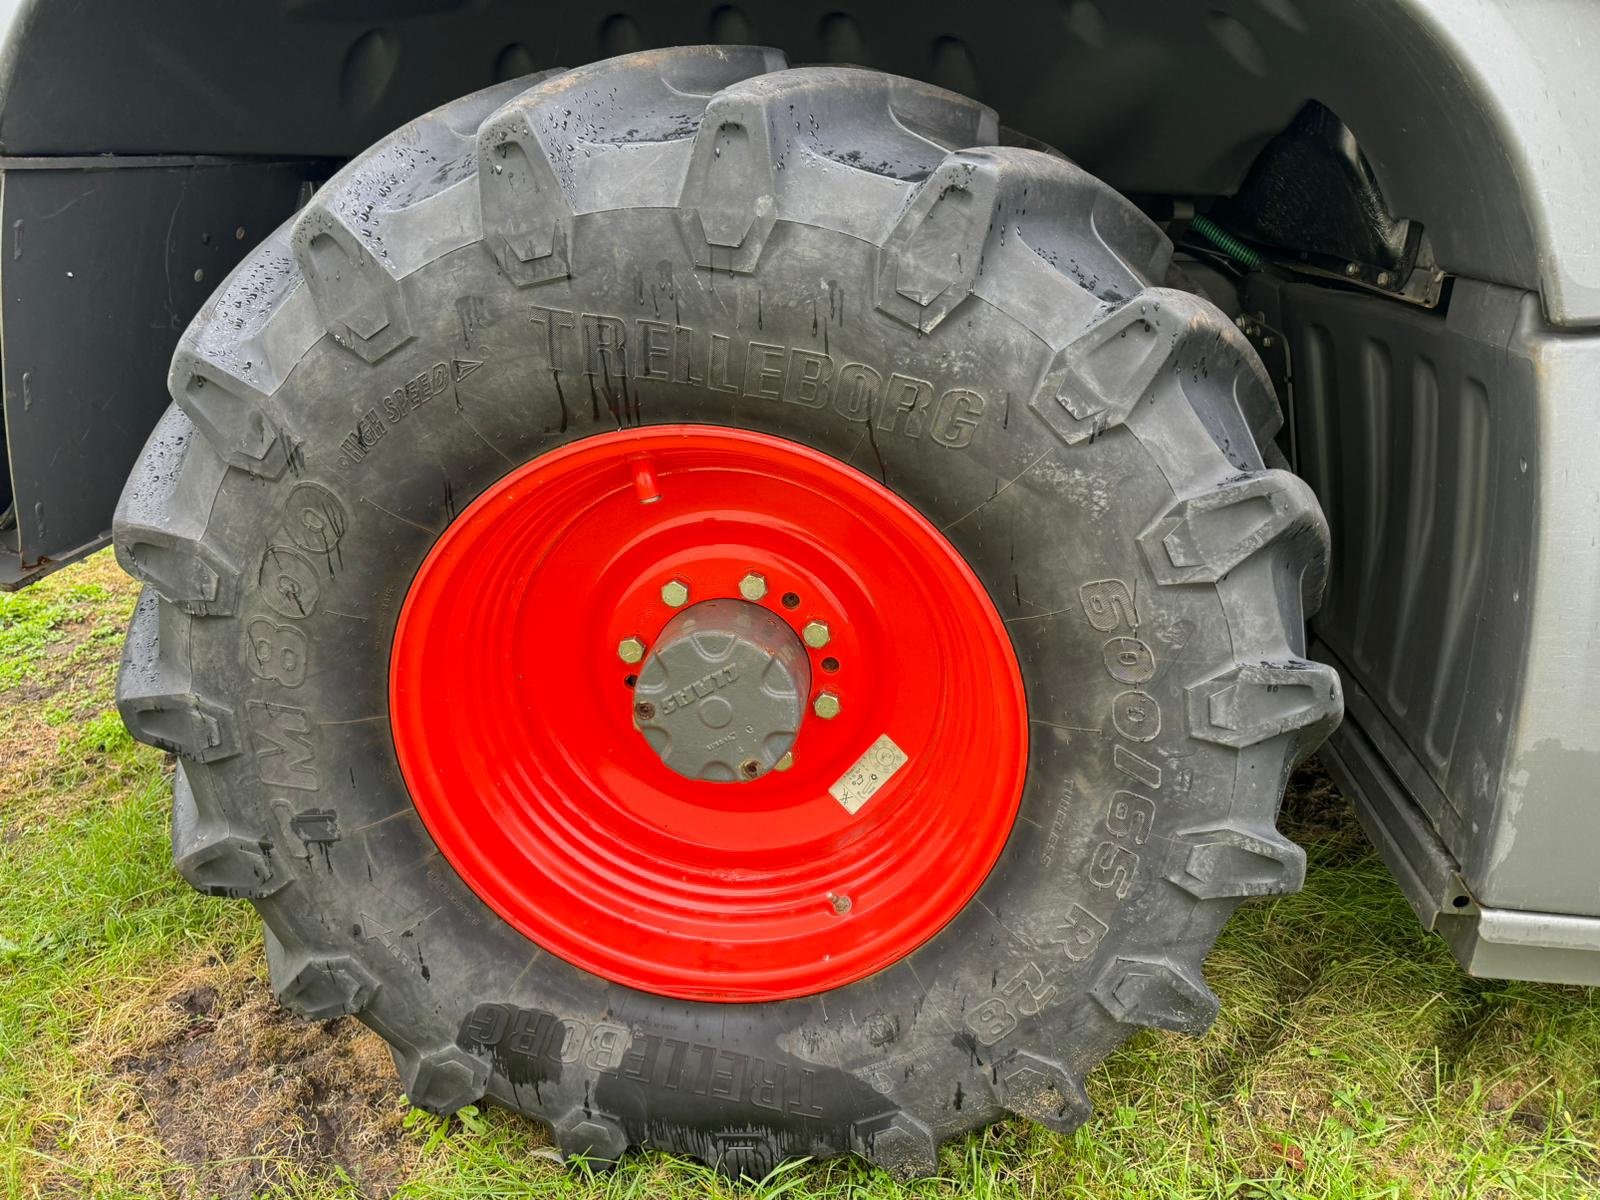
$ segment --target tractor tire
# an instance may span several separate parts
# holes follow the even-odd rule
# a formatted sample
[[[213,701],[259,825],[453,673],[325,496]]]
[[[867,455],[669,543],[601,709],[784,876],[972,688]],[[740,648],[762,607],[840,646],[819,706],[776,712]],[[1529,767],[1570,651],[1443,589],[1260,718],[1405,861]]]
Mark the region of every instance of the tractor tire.
[[[862,69],[787,66],[772,49],[701,47],[647,52],[494,86],[419,118],[349,164],[232,273],[186,332],[172,366],[170,407],[127,485],[113,527],[119,562],[146,585],[131,623],[117,697],[133,736],[178,755],[171,837],[177,870],[201,892],[248,899],[262,915],[274,994],[310,1020],[353,1013],[389,1042],[411,1103],[441,1114],[488,1099],[548,1123],[564,1153],[602,1160],[654,1146],[758,1177],[786,1158],[857,1153],[904,1176],[934,1172],[941,1141],[1014,1114],[1068,1132],[1088,1116],[1085,1073],[1139,1027],[1204,1032],[1218,1008],[1201,963],[1239,901],[1298,889],[1305,856],[1274,827],[1287,776],[1342,715],[1336,673],[1304,657],[1304,622],[1322,594],[1329,533],[1308,486],[1262,459],[1281,421],[1269,378],[1240,332],[1208,301],[1163,286],[1173,247],[1132,204],[1058,155],[1002,145],[993,111],[943,89]],[[674,655],[767,644],[785,679],[749,700],[743,779],[650,714],[703,699],[728,674],[684,685],[664,648],[691,592],[718,635],[679,625]],[[560,587],[517,558],[518,532],[485,524],[518,512],[542,524]],[[616,814],[638,795],[696,814],[670,827]],[[706,865],[707,845],[754,847]],[[704,549],[708,521],[740,532]],[[860,884],[852,900],[816,864]],[[569,779],[582,804],[550,798]]]

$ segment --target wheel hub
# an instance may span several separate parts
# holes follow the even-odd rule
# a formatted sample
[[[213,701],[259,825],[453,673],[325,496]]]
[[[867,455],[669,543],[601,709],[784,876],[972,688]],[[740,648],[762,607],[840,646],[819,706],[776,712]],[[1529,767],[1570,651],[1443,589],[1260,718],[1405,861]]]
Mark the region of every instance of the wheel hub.
[[[1016,817],[1025,769],[1027,723],[1020,676],[1005,628],[973,572],[924,516],[877,482],[825,455],[775,437],[712,426],[658,426],[589,437],[537,458],[488,489],[448,527],[418,570],[400,613],[391,656],[390,725],[399,764],[418,813],[443,855],[482,900],[535,943],[568,963],[630,988],[696,1000],[758,1001],[810,994],[858,980],[898,960],[934,935],[971,899],[1001,853]]]
[[[634,723],[666,767],[687,778],[719,782],[752,782],[780,763],[796,741],[810,688],[811,671],[804,643],[791,626],[766,609],[743,600],[713,599],[686,608],[667,623],[639,674],[634,693]]]

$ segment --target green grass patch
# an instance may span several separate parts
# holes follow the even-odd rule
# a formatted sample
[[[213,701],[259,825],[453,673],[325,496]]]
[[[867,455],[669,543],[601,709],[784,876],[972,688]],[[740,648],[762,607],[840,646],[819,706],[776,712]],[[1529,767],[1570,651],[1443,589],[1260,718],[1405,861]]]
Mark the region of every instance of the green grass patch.
[[[1206,1038],[1141,1033],[1090,1078],[1097,1118],[1070,1137],[1011,1122],[945,1147],[939,1178],[903,1185],[855,1160],[791,1164],[758,1185],[732,1185],[698,1164],[644,1155],[607,1174],[561,1167],[537,1123],[491,1108],[443,1120],[405,1110],[381,1044],[351,1020],[313,1027],[285,1019],[267,995],[258,924],[248,905],[197,897],[173,874],[168,857],[169,763],[122,732],[110,698],[118,640],[135,592],[100,555],[17,597],[0,597],[0,737],[7,739],[0,795],[0,1195],[31,1196],[568,1197],[574,1200],[745,1197],[791,1200],[1130,1198],[1574,1198],[1600,1196],[1600,1001],[1585,989],[1466,979],[1437,938],[1424,934],[1326,777],[1303,771],[1292,788],[1284,823],[1309,850],[1307,886],[1299,895],[1240,909],[1206,967],[1223,1012]]]
[[[42,658],[49,646],[61,639],[60,627],[70,613],[68,605],[24,591],[17,593],[0,593],[0,686],[12,687],[26,678],[30,668]]]

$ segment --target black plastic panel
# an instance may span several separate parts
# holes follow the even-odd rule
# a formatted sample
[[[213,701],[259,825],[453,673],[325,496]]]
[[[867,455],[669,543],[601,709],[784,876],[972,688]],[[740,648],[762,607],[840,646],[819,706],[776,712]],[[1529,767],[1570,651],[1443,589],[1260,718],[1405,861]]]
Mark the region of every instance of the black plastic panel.
[[[1539,575],[1558,578],[1565,564],[1536,562],[1541,509],[1551,500],[1539,445],[1551,416],[1539,367],[1544,343],[1528,340],[1526,293],[1459,280],[1445,314],[1357,293],[1262,280],[1252,287],[1246,303],[1289,337],[1292,383],[1291,417],[1298,469],[1316,491],[1332,526],[1334,548],[1328,597],[1312,626],[1352,681],[1347,719],[1360,726],[1460,864],[1468,886],[1486,903],[1600,915],[1592,870],[1569,877],[1521,857],[1520,850],[1572,820],[1556,795],[1542,797],[1538,813],[1522,808],[1519,761],[1531,732],[1523,719]],[[1517,862],[1490,848],[1501,835],[1518,844]]]
[[[166,367],[182,329],[247,249],[294,211],[305,170],[301,164],[0,160],[0,229],[5,230],[0,262],[0,366],[8,459],[16,506],[16,527],[1,534],[0,587],[98,545],[107,534],[116,497],[149,431],[167,404]]]

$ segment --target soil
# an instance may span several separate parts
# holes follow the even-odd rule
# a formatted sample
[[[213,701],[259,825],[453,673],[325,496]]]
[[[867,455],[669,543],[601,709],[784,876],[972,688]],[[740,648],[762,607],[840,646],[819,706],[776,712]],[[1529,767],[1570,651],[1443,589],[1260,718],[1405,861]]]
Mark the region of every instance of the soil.
[[[1354,849],[1359,855],[1370,851],[1352,805],[1342,794],[1318,757],[1312,756],[1291,774],[1279,820],[1279,827],[1290,839],[1308,848],[1317,843],[1331,843],[1334,847]]]
[[[363,1196],[389,1196],[409,1172],[413,1151],[400,1132],[406,1109],[388,1051],[378,1037],[350,1017],[319,1024],[297,1021],[276,1004],[263,980],[251,979],[231,989],[221,978],[215,984],[193,979],[160,1002],[166,1011],[153,1015],[166,1029],[162,1038],[114,1066],[131,1087],[170,1160],[191,1168],[176,1180],[181,1196],[244,1200],[289,1179],[348,1176]]]

